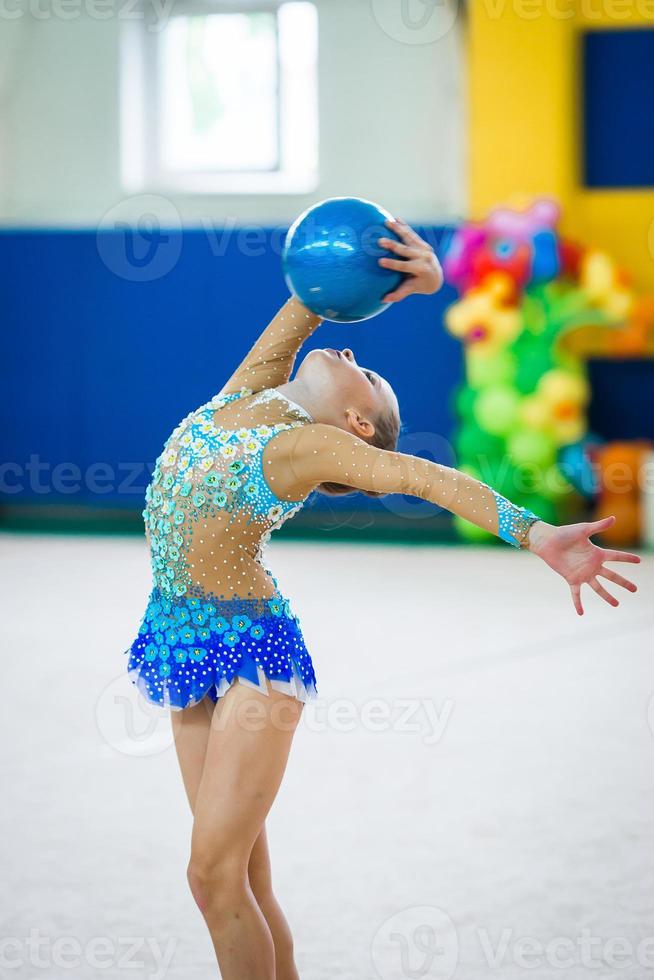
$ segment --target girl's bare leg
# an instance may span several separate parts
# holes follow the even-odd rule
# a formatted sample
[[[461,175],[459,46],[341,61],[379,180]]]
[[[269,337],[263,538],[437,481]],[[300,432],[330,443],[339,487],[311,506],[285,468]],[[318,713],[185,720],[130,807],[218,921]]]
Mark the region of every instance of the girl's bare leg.
[[[272,889],[271,867],[265,823],[251,851],[248,867],[248,876],[251,889],[262,911],[272,935],[275,949],[276,980],[300,980],[294,958],[294,946],[290,928]],[[204,766],[214,706],[208,697],[202,702],[181,712],[173,712],[172,718],[176,750],[191,811],[195,813],[195,802]]]
[[[177,756],[186,793],[192,813],[195,813],[195,803],[204,765],[211,726],[211,719],[215,704],[206,696],[200,703],[180,711],[171,712],[172,725]]]
[[[176,747],[189,802],[196,819],[189,875],[191,886],[209,926],[225,980],[231,980],[230,964],[224,964],[212,923],[221,924],[225,916],[215,912],[221,895],[233,888],[239,862],[236,858],[252,831],[243,826],[243,839],[230,848],[229,843],[240,822],[230,810],[226,777],[231,780],[233,798],[239,797],[237,756],[244,761],[244,773],[253,772],[247,760],[249,751],[260,757],[261,742],[268,742],[271,760],[266,774],[266,763],[259,761],[256,770],[271,778],[255,781],[250,778],[240,781],[263,794],[257,801],[256,813],[260,811],[275,784],[279,785],[295,728],[302,709],[301,703],[282,694],[260,695],[237,682],[215,707],[208,699],[172,716]],[[259,913],[246,905],[249,916],[249,928],[264,925],[263,934],[273,941],[275,973],[266,972],[265,943],[262,962],[253,967],[261,972],[241,973],[239,960],[234,975],[240,978],[275,976],[276,980],[299,980],[293,954],[293,943],[289,927],[272,891],[270,864],[265,827],[262,823],[247,860],[245,881],[241,880],[239,902],[253,896]],[[223,803],[209,801],[213,785],[222,791]],[[215,810],[220,811],[207,829],[200,824]],[[227,918],[228,934],[234,933],[234,926],[243,920]],[[235,943],[244,950],[250,939],[244,935]],[[197,813],[201,785],[205,795]],[[231,754],[230,743],[240,746],[236,754]],[[272,725],[275,737],[268,738],[267,733]],[[256,715],[246,713],[251,708],[256,708]],[[243,739],[238,737],[239,727],[243,729]]]
[[[253,846],[248,867],[248,875],[251,888],[267,922],[273,937],[275,953],[275,980],[300,980],[294,958],[294,946],[291,931],[283,912],[274,894],[272,886],[271,867],[265,823]]]

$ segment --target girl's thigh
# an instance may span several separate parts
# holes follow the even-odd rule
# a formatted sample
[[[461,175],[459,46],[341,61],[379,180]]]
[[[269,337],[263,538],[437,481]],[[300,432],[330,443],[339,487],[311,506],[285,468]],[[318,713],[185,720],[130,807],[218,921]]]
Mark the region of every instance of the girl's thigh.
[[[200,703],[179,711],[171,712],[172,725],[176,752],[191,811],[195,812],[195,804],[202,776],[211,727],[211,723],[214,703],[206,696]]]
[[[252,849],[279,788],[286,766],[293,738],[302,713],[303,704],[296,699],[271,689],[267,696],[237,681],[218,701],[213,713],[202,773],[195,800],[195,815],[192,840],[192,851],[210,861],[235,860],[245,869]]]

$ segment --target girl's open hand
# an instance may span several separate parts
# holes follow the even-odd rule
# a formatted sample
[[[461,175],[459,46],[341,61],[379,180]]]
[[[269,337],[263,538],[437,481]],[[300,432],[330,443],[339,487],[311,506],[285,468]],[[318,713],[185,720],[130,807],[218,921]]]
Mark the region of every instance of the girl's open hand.
[[[443,275],[440,264],[432,247],[419,236],[411,227],[401,220],[388,220],[386,224],[388,228],[397,234],[401,240],[383,237],[378,240],[379,245],[393,254],[393,257],[381,257],[378,262],[383,267],[404,273],[407,278],[403,280],[397,289],[383,296],[384,302],[397,302],[412,294],[433,294],[441,288],[443,281]]]
[[[580,616],[584,613],[580,593],[582,584],[588,584],[602,598],[615,608],[620,602],[599,583],[598,576],[608,580],[630,592],[637,592],[637,585],[605,566],[605,562],[617,562],[640,563],[639,556],[626,552],[604,549],[593,544],[589,539],[593,535],[605,530],[615,523],[615,516],[610,516],[592,523],[582,523],[557,527],[541,521],[532,525],[529,534],[529,550],[535,553],[566,580],[570,588],[575,609]]]

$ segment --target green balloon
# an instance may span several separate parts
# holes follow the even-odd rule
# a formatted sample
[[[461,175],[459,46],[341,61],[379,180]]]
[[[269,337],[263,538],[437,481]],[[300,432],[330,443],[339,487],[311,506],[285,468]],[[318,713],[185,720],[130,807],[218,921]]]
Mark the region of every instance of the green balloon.
[[[556,454],[556,446],[553,439],[545,433],[534,430],[520,429],[511,434],[507,442],[507,447],[513,463],[520,466],[535,466],[542,470],[548,467],[554,462]]]
[[[541,495],[547,499],[555,502],[570,495],[574,492],[573,488],[560,469],[557,464],[553,464],[543,472],[539,487],[536,488]]]
[[[521,399],[519,393],[509,385],[493,385],[481,390],[474,406],[474,415],[480,426],[496,436],[506,435],[516,424]]]
[[[467,374],[470,385],[474,388],[482,388],[492,385],[501,385],[512,381],[516,372],[517,362],[515,357],[507,348],[494,353],[478,354],[467,358]]]
[[[455,438],[455,444],[459,458],[462,462],[466,461],[477,465],[478,457],[489,457],[501,454],[504,449],[504,441],[500,438],[489,433],[480,427],[473,421],[469,421],[462,426]]]
[[[556,503],[540,494],[525,495],[520,505],[526,507],[532,511],[544,521],[548,523],[554,524],[558,523],[558,515]]]
[[[473,409],[477,394],[472,388],[467,385],[461,385],[457,391],[454,402],[456,411],[459,416],[464,419],[470,418],[473,412]]]
[[[533,393],[542,375],[552,368],[554,362],[550,346],[527,336],[515,345],[518,363],[515,379],[515,385],[518,391],[523,394]]]
[[[540,468],[531,464],[514,465],[508,462],[506,457],[502,465],[498,468],[496,482],[489,481],[494,488],[504,496],[513,501],[519,496],[531,493],[538,489]]]

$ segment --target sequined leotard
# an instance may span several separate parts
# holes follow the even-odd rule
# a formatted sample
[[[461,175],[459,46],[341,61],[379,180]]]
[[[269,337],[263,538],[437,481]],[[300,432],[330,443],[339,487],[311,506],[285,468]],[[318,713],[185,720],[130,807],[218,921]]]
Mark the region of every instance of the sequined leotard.
[[[405,454],[377,449],[336,426],[316,423],[307,412],[275,389],[288,381],[300,346],[322,321],[292,298],[274,319],[219,394],[182,420],[167,440],[146,493],[145,526],[150,547],[153,578],[152,590],[137,636],[128,651],[130,677],[150,702],[181,710],[208,695],[215,702],[236,678],[267,693],[269,686],[305,701],[317,694],[315,672],[297,618],[263,559],[263,548],[271,533],[302,506],[311,492],[322,482],[340,482],[361,490],[411,494],[439,504],[520,547],[537,515],[514,505],[485,484],[448,467]]]

